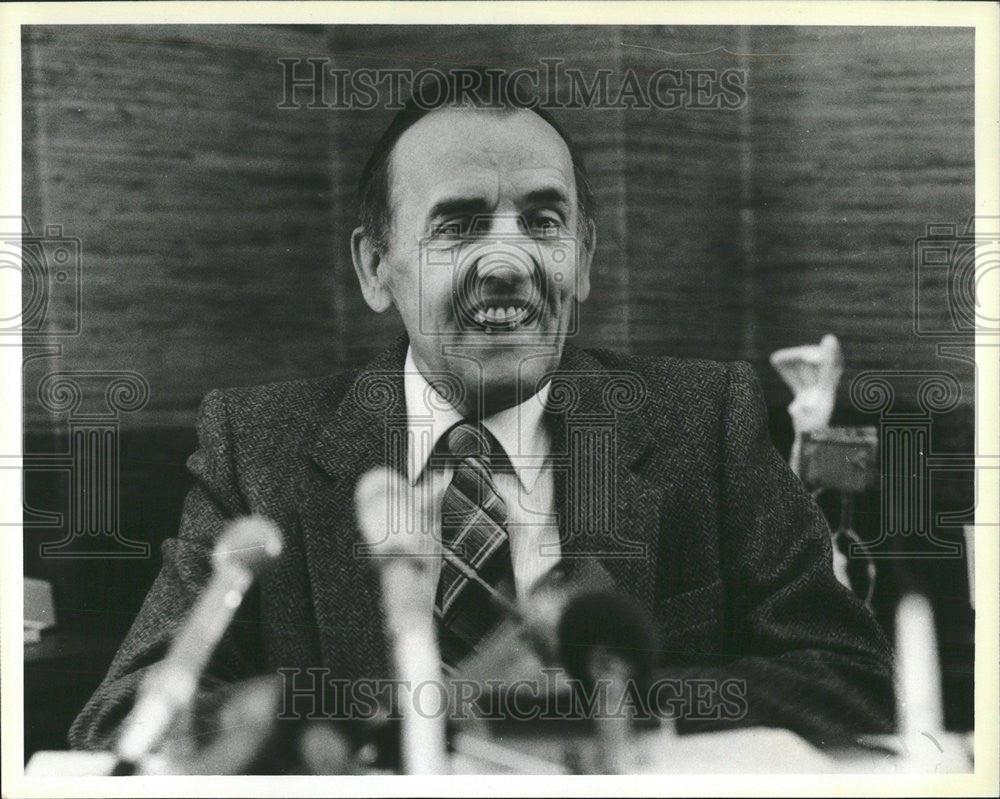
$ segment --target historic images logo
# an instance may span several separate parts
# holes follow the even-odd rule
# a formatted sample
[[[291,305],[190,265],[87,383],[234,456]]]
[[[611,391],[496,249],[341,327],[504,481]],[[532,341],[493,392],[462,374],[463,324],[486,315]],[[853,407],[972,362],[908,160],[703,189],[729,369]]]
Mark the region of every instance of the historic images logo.
[[[623,70],[567,68],[562,58],[542,58],[536,66],[512,69],[460,67],[444,71],[431,67],[418,70],[398,68],[334,68],[329,57],[279,57],[282,79],[282,94],[278,109],[401,110],[411,93],[418,106],[435,107],[442,99],[425,90],[425,85],[447,86],[446,74],[454,78],[460,97],[476,98],[479,105],[485,97],[488,107],[520,106],[539,107],[546,110],[579,109],[738,110],[747,103],[747,70],[732,68],[662,68],[647,74],[628,68]]]

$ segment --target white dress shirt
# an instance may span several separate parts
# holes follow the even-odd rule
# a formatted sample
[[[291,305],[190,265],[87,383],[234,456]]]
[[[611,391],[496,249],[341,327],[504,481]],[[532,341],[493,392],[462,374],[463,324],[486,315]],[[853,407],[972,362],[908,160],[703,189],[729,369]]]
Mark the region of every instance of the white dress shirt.
[[[508,534],[517,596],[522,599],[535,583],[559,562],[559,534],[555,512],[554,488],[550,454],[550,437],[542,419],[550,386],[548,382],[540,391],[519,405],[509,408],[483,419],[483,425],[496,438],[514,470],[493,468],[493,477],[496,488],[506,505]],[[428,492],[424,495],[439,508],[453,474],[451,466],[437,467],[427,463],[440,437],[464,418],[427,381],[416,366],[411,350],[408,350],[404,370],[404,385],[408,422],[408,452],[407,477],[411,486]],[[433,569],[440,570],[440,561],[435,561]]]

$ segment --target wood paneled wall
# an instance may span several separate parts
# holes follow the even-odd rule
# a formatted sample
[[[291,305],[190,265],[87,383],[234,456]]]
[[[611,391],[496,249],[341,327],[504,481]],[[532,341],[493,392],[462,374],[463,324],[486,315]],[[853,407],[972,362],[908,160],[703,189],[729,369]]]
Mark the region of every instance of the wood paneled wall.
[[[336,67],[378,66],[537,65],[540,57],[562,57],[566,66],[647,75],[663,67],[747,69],[749,103],[737,111],[615,109],[566,112],[560,115],[582,148],[597,192],[599,241],[591,300],[584,309],[581,344],[754,362],[774,406],[789,398],[766,362],[769,351],[836,332],[844,346],[850,375],[867,368],[950,369],[960,376],[971,401],[972,374],[936,358],[932,341],[913,336],[913,242],[930,222],[963,223],[973,211],[973,36],[968,29],[660,27],[272,27],[80,27],[32,27],[24,30],[24,212],[36,230],[55,223],[82,241],[83,332],[65,343],[58,369],[137,370],[151,383],[150,405],[122,421],[131,426],[190,427],[199,398],[210,388],[312,375],[362,363],[400,329],[394,315],[375,316],[362,302],[350,263],[349,232],[354,225],[353,188],[368,150],[392,112],[278,108],[282,90],[279,57],[328,56]],[[31,374],[26,374],[26,423],[37,428],[51,422],[33,400]]]
[[[935,357],[935,342],[914,335],[914,240],[924,235],[928,223],[951,222],[963,225],[973,213],[974,192],[973,41],[970,29],[755,29],[753,51],[780,54],[751,63],[751,207],[755,313],[748,356],[759,364],[771,350],[834,332],[841,338],[851,375],[862,369],[947,369],[961,378],[971,403],[973,378],[967,364]],[[922,312],[944,313],[939,306]]]

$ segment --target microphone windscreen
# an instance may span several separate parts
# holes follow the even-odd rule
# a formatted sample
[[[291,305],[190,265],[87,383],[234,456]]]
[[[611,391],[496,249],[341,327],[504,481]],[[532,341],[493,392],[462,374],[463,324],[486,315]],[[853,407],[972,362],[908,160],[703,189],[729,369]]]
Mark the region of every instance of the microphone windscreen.
[[[557,630],[561,659],[569,674],[585,684],[591,684],[593,677],[589,667],[590,656],[595,648],[601,647],[628,663],[637,682],[645,681],[653,671],[658,645],[656,633],[648,613],[632,600],[617,593],[601,590],[594,590],[581,593],[571,598],[562,613]]]
[[[355,491],[355,501],[360,531],[365,542],[374,547],[384,541],[389,527],[391,500],[392,494],[398,494],[399,488],[396,481],[402,479],[388,468],[376,468],[368,471],[359,479]]]
[[[372,549],[373,553],[380,556],[423,557],[436,553],[433,521],[422,491],[411,488],[403,476],[386,466],[368,470],[359,480],[355,490],[356,513],[362,538]]]
[[[244,569],[256,577],[275,559],[279,556],[282,550],[282,537],[277,525],[260,515],[253,515],[237,519],[229,523],[219,538],[213,553],[214,567],[218,569],[236,567]]]

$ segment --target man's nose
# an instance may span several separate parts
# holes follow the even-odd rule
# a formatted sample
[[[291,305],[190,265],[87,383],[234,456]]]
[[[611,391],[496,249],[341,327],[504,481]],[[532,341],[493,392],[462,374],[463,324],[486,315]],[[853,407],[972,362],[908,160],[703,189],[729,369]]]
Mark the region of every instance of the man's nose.
[[[478,251],[473,272],[484,290],[491,293],[507,293],[518,290],[526,283],[531,282],[533,274],[537,268],[536,257],[530,244],[513,239],[505,239],[492,242]]]
[[[472,277],[479,282],[482,289],[489,295],[506,295],[519,293],[531,279],[538,266],[536,244],[528,234],[520,217],[508,215],[497,215],[484,220],[487,229],[480,228],[480,234],[475,251],[475,263]]]
[[[512,259],[504,258],[480,258],[477,264],[477,276],[482,285],[484,293],[493,296],[499,296],[517,291],[522,284],[526,283],[531,279],[526,264],[517,264]]]

